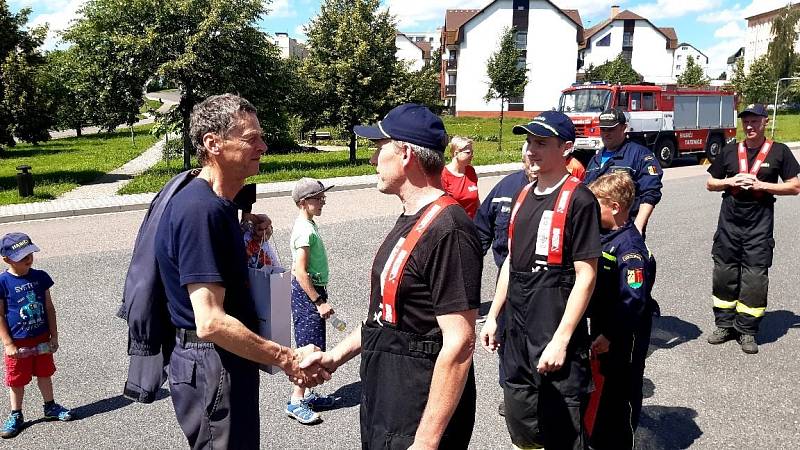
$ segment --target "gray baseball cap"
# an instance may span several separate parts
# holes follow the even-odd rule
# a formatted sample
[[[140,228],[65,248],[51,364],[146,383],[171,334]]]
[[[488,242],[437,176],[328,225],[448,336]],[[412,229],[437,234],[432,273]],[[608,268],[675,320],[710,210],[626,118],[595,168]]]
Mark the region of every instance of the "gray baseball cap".
[[[331,189],[334,185],[325,186],[321,181],[310,178],[302,178],[296,182],[292,192],[292,197],[295,203],[299,203],[301,200],[318,195]]]

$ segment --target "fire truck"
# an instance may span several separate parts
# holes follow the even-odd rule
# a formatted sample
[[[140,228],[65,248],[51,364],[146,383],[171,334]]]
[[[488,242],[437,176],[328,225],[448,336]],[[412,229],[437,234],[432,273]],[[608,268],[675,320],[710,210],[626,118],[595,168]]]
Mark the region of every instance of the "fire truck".
[[[578,159],[585,160],[604,146],[600,137],[599,114],[607,108],[616,108],[625,112],[628,124],[627,134],[629,138],[651,149],[663,167],[669,167],[676,157],[686,154],[696,155],[699,160],[706,157],[712,160],[718,155],[724,145],[735,140],[736,132],[736,100],[733,92],[713,87],[680,87],[676,85],[659,85],[644,83],[632,85],[612,84],[604,82],[575,83],[563,91],[558,108],[571,118],[576,127],[577,137],[575,146]]]

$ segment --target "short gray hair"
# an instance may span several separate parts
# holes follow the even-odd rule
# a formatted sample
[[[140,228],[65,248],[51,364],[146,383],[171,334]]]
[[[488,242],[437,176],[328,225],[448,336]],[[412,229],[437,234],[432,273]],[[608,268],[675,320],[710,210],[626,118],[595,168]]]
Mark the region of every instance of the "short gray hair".
[[[257,111],[254,105],[247,100],[236,95],[227,93],[227,94],[209,96],[193,108],[190,121],[190,135],[192,143],[196,150],[200,165],[206,165],[208,161],[208,155],[203,142],[203,136],[208,133],[214,133],[223,138],[238,124],[239,113],[256,113]]]
[[[443,152],[431,149],[415,144],[410,143],[403,141],[395,141],[401,145],[406,145],[410,147],[419,160],[424,173],[428,176],[439,176],[445,164],[444,161],[444,154]]]

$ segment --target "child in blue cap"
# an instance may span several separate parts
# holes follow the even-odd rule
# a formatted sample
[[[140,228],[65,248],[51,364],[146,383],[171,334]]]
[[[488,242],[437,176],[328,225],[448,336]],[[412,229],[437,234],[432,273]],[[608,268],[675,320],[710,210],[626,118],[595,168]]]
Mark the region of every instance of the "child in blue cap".
[[[56,315],[49,288],[55,283],[46,272],[32,268],[33,256],[39,249],[25,233],[10,233],[3,236],[0,248],[0,254],[9,268],[0,275],[0,338],[4,344],[5,382],[10,389],[11,412],[0,430],[0,438],[13,438],[22,430],[24,423],[22,408],[25,387],[35,375],[44,401],[44,419],[68,421],[73,419],[71,411],[54,402],[52,376],[56,369],[52,353],[58,349],[58,337]],[[25,355],[19,351],[23,348],[38,348],[41,354]]]

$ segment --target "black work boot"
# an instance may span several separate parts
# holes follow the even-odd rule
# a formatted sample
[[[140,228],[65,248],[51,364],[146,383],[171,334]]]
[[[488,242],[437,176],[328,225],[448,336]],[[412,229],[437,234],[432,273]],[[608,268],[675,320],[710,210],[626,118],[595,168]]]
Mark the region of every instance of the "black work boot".
[[[754,354],[758,353],[758,346],[755,339],[755,336],[746,334],[741,334],[738,339],[740,345],[743,352],[747,354]]]
[[[731,328],[725,328],[717,327],[710,336],[709,336],[707,340],[709,344],[719,344],[738,338],[738,333],[735,329]]]

